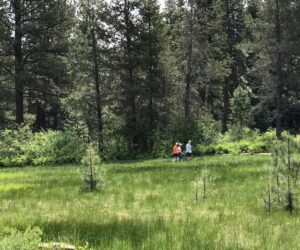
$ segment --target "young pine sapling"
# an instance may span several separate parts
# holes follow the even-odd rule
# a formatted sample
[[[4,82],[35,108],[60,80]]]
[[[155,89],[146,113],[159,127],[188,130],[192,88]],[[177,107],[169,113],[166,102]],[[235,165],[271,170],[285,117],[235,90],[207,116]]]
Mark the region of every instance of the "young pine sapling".
[[[294,137],[287,133],[285,133],[280,141],[276,139],[273,147],[272,158],[271,170],[273,178],[272,182],[273,184],[271,186],[268,178],[268,191],[271,196],[274,197],[274,203],[283,208],[291,213],[295,210],[295,197],[299,187],[299,180],[300,162],[297,156],[299,149]]]
[[[209,173],[207,169],[208,168],[205,168],[201,170],[200,174],[192,183],[194,191],[195,197],[195,201],[197,204],[200,199],[205,200],[207,197],[207,190],[209,179]]]
[[[86,151],[86,155],[84,156],[82,160],[83,170],[83,177],[85,184],[85,189],[92,192],[96,190],[100,190],[103,188],[104,184],[104,174],[102,169],[100,169],[100,164],[101,162],[99,154],[96,151],[92,146],[89,146]]]

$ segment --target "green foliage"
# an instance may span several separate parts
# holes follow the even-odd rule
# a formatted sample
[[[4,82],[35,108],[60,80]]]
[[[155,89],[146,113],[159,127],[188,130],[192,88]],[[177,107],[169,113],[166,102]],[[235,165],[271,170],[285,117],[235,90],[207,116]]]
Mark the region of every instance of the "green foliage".
[[[109,141],[101,156],[103,160],[117,161],[118,160],[126,160],[133,159],[134,157],[134,156],[125,145],[126,145],[126,141],[123,139],[117,139],[119,140],[114,139],[114,140]]]
[[[234,130],[239,130],[235,132],[242,134],[241,131],[244,128],[251,127],[253,124],[253,118],[251,102],[250,96],[251,90],[248,89],[244,86],[240,85],[234,90],[233,97],[230,101],[231,107],[231,118],[232,126]]]
[[[104,178],[104,173],[102,168],[100,168],[101,160],[99,155],[92,145],[90,145],[87,149],[85,155],[82,160],[83,169],[82,170],[83,177],[85,184],[85,190],[91,191],[92,192],[96,190],[99,190],[103,189],[105,183]]]
[[[83,154],[83,147],[76,135],[74,133],[66,131],[53,131],[51,130],[34,133],[33,134],[28,126],[24,126],[14,130],[7,129],[1,132],[0,139],[0,166],[12,166],[33,165],[58,164],[79,162]]]
[[[197,137],[199,138],[195,138],[196,140],[197,141],[204,145],[209,145],[216,142],[218,140],[220,128],[219,123],[214,119],[213,119],[211,115],[207,114],[203,114],[200,120],[198,121],[197,126],[197,131],[196,129]]]
[[[190,119],[186,125],[183,114],[178,114],[180,115],[174,113],[170,118],[169,125],[167,128],[166,134],[171,134],[171,141],[168,143],[172,144],[177,141],[183,141],[192,140],[193,143],[200,143],[204,145],[208,145],[212,143],[216,142],[219,136],[219,123],[211,117],[213,116],[206,113],[201,114],[201,119]]]
[[[1,132],[0,136],[0,165],[5,166],[11,166],[13,165],[18,166],[23,164],[27,164],[31,163],[27,161],[26,154],[26,146],[27,144],[33,136],[32,132],[28,126],[23,126],[25,127],[19,127],[19,128],[15,130],[11,130],[7,129]]]
[[[32,159],[32,164],[36,165],[53,163],[58,164],[79,162],[82,156],[83,150],[81,145],[78,145],[78,139],[73,133],[66,131],[66,132],[47,130],[49,131],[35,133],[33,138],[28,143],[26,149],[26,155],[28,159]]]
[[[21,232],[14,229],[11,229],[7,230],[3,233],[1,233],[0,244],[0,250],[36,250],[40,249],[39,245],[41,242],[42,231],[38,228],[36,227],[32,228],[30,227],[25,230],[25,232]]]
[[[197,155],[203,155],[226,154],[233,154],[248,153],[252,154],[261,153],[265,153],[270,152],[271,148],[271,143],[268,138],[270,133],[261,135],[248,129],[244,129],[246,133],[244,135],[242,139],[237,140],[235,135],[233,135],[230,131],[224,135],[220,135],[216,142],[216,143],[208,145],[199,144],[194,147],[194,153]]]
[[[167,140],[159,139],[161,140],[156,140],[153,146],[152,156],[154,157],[161,158],[167,158],[171,156],[172,154],[172,147],[174,143],[171,142]],[[162,138],[160,137],[155,137],[158,138]]]
[[[286,132],[284,132],[281,140],[274,140],[272,155],[272,163],[270,167],[271,172],[273,177],[271,180],[271,185],[268,181],[268,186],[272,186],[268,188],[268,193],[269,209],[271,206],[270,197],[275,197],[273,203],[277,206],[281,207],[285,209],[291,213],[295,210],[296,206],[296,198],[299,191],[300,160],[298,154],[300,149],[298,144],[297,137],[293,136]]]

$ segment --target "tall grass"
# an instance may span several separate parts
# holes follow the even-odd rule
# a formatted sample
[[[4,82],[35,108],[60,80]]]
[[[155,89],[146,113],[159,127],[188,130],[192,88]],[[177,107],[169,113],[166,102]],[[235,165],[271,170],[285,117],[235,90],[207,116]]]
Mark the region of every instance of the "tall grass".
[[[266,172],[264,165],[270,161],[269,156],[218,156],[193,159],[189,162],[174,163],[167,160],[144,161],[131,163],[108,164],[104,166],[107,170],[107,185],[103,191],[95,193],[81,192],[82,182],[77,166],[53,167],[41,167],[18,169],[2,169],[0,173],[0,228],[15,227],[22,230],[31,225],[40,227],[44,233],[44,241],[63,241],[83,245],[87,242],[96,249],[298,249],[300,245],[300,219],[298,211],[293,216],[279,210],[269,214],[264,211],[263,198]],[[197,204],[195,202],[192,183],[203,167],[208,168],[213,179],[208,185],[207,199]]]

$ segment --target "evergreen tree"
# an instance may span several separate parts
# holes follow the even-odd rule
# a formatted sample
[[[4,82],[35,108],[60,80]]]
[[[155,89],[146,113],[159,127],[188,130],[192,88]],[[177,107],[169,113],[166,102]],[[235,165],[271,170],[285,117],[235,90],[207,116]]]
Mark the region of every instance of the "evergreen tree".
[[[141,42],[142,54],[142,73],[144,75],[144,82],[141,88],[142,93],[141,96],[141,101],[138,106],[144,106],[140,112],[146,117],[139,117],[143,121],[142,127],[146,132],[145,137],[142,141],[144,150],[152,150],[155,141],[154,135],[162,118],[161,109],[165,102],[164,101],[165,93],[164,66],[161,59],[163,55],[162,53],[164,48],[164,28],[162,16],[160,13],[159,6],[156,0],[144,0],[141,8],[142,26],[141,28],[142,32]]]
[[[85,111],[89,113],[84,119],[87,123],[90,137],[91,135],[92,137],[94,130],[96,135],[99,153],[103,151],[104,144],[103,131],[103,91],[104,71],[107,69],[104,66],[106,59],[105,53],[103,53],[107,44],[108,38],[104,27],[106,23],[105,17],[107,8],[105,3],[103,1],[81,0],[78,6],[78,14],[82,17],[78,22],[78,29],[75,33],[76,35],[76,39],[74,39],[74,48],[77,52],[74,56],[72,63],[79,70],[76,74],[79,79],[76,79],[78,86],[75,87],[83,93],[77,93],[82,101],[83,98],[87,104],[82,103],[82,107],[86,107]],[[94,123],[90,114],[95,114],[96,119],[95,122],[96,126],[91,125]],[[86,96],[87,92],[92,99]]]
[[[120,87],[121,91],[120,102],[120,112],[124,117],[125,123],[122,130],[122,134],[126,138],[129,148],[133,151],[137,152],[139,149],[139,138],[143,138],[138,122],[138,110],[137,103],[139,87],[141,80],[139,70],[141,63],[141,42],[140,31],[141,17],[139,13],[141,2],[134,0],[113,0],[110,7],[111,15],[111,24],[115,30],[114,42],[115,46],[115,57],[117,73],[120,77]]]
[[[298,26],[300,21],[299,18],[299,5],[293,1],[269,0],[262,5],[261,16],[264,29],[260,34],[261,40],[261,50],[259,64],[260,69],[265,72],[263,75],[263,83],[261,87],[261,102],[267,100],[270,104],[270,111],[274,113],[274,124],[276,128],[277,137],[280,138],[283,128],[293,127],[296,126],[299,119],[296,114],[299,109],[295,101],[299,93],[298,75],[299,71],[298,60],[296,59],[299,55],[297,34],[299,34]]]
[[[44,127],[44,118],[40,111],[44,108],[42,104],[46,101],[41,95],[52,96],[57,95],[52,91],[55,85],[60,87],[65,84],[58,72],[64,63],[61,56],[67,52],[66,45],[69,27],[72,17],[69,6],[65,1],[54,0],[52,1],[32,1],[10,0],[3,3],[1,23],[6,27],[5,35],[1,39],[1,43],[9,43],[3,54],[4,62],[9,62],[13,59],[13,63],[9,63],[4,67],[13,75],[15,98],[15,119],[17,124],[24,123],[24,104],[27,112],[32,112],[32,104],[37,102],[36,112],[38,117],[37,121],[38,127]],[[57,68],[51,66],[56,61],[62,62],[57,64]],[[29,97],[33,97],[32,99],[28,98],[24,99],[27,95],[27,92]],[[54,116],[58,116],[57,111]],[[58,102],[57,100],[55,106]]]
[[[216,56],[223,59],[224,65],[228,72],[222,84],[223,99],[222,122],[222,133],[226,132],[228,128],[228,117],[230,110],[230,98],[235,88],[239,85],[241,77],[244,76],[246,70],[245,63],[245,58],[239,46],[244,38],[244,30],[245,26],[244,19],[244,5],[242,0],[232,0],[218,1],[218,0],[214,2],[214,10],[216,17],[214,35],[213,41],[216,46]]]

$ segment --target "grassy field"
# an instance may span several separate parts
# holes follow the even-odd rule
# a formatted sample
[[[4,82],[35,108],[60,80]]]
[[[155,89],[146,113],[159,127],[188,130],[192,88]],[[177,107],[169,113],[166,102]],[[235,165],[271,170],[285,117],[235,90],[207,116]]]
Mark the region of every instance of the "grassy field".
[[[190,162],[175,163],[168,160],[157,160],[103,165],[107,170],[107,184],[103,192],[89,193],[80,191],[82,180],[77,166],[12,168],[0,170],[0,227],[15,227],[22,230],[30,225],[38,226],[44,231],[44,241],[61,241],[84,245],[86,241],[96,249],[236,249],[300,249],[300,219],[298,211],[292,215],[282,211],[265,212],[262,198],[265,185],[266,165],[270,160],[270,156],[219,156],[194,159]],[[212,178],[208,186],[208,198],[196,204],[194,198],[195,194],[192,182],[204,167],[208,168]]]

